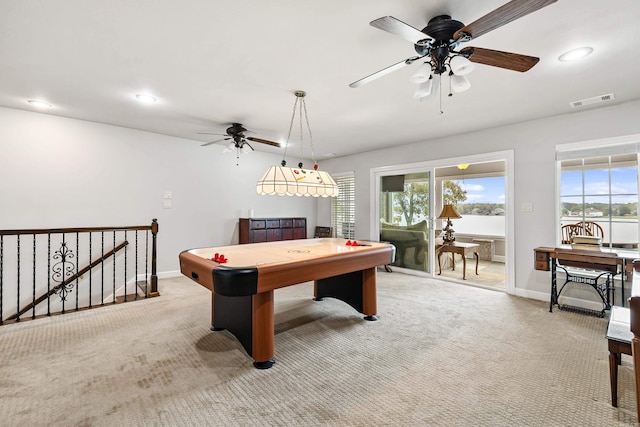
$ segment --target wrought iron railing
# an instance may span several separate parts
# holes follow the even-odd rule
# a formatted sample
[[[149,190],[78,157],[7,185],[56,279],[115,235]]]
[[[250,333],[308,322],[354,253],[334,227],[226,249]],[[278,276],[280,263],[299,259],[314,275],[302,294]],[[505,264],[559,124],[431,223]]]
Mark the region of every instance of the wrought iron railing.
[[[156,262],[158,223],[154,218],[151,224],[142,226],[62,228],[44,229],[0,230],[0,324],[22,320],[24,316],[33,319],[44,316],[151,297],[158,295]]]

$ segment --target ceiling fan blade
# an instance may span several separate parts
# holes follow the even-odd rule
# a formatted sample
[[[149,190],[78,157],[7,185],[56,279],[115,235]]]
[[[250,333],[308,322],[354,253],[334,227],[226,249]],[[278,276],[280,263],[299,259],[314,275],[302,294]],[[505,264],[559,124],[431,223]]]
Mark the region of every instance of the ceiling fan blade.
[[[279,147],[282,145],[279,143],[275,142],[259,138],[251,137],[246,137],[246,139],[252,141],[261,143],[277,147]],[[253,151],[253,147],[250,146],[252,145],[247,144],[252,149]]]
[[[355,88],[362,86],[362,85],[370,82],[399,69],[411,64],[416,61],[424,57],[415,56],[402,61],[385,68],[372,74],[368,76],[349,84],[350,87]]]
[[[222,139],[216,140],[204,143],[205,144],[201,144],[201,146],[206,146],[214,144],[218,142],[230,139],[231,138],[224,138]]]
[[[226,134],[221,134],[209,132],[199,132],[196,134],[209,135],[215,135],[226,136],[230,136]]]
[[[467,41],[480,36],[486,33],[502,26],[508,23],[556,2],[558,0],[513,0],[507,3],[459,30],[454,33],[454,40],[457,40],[464,33],[469,36]]]
[[[525,55],[475,47],[465,47],[459,52],[465,56],[469,55],[468,58],[470,61],[483,64],[521,72],[527,71],[537,64],[540,58]]]
[[[433,38],[413,27],[403,22],[392,16],[385,16],[370,22],[370,25],[374,27],[398,36],[415,44],[426,45],[428,41],[433,40]]]

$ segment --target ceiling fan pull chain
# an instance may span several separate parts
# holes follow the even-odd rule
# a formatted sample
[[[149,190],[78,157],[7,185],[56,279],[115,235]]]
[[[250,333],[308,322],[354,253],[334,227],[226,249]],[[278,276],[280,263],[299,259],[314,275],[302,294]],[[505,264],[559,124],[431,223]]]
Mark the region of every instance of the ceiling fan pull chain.
[[[439,113],[440,115],[444,114],[444,112],[442,108],[442,74],[439,74],[439,99],[440,109]]]

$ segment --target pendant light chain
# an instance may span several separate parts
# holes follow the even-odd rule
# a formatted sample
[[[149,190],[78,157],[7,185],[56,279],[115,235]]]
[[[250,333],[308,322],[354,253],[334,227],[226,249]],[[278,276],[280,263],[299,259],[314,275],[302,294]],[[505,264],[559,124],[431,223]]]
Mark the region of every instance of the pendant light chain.
[[[296,109],[298,102],[299,97],[296,97],[296,99],[294,103],[292,115],[286,142],[283,152],[283,159],[281,163],[282,167],[286,166],[286,155],[291,135],[293,124],[295,117]]]
[[[314,166],[316,163],[312,133],[309,121],[305,98],[306,94],[304,91],[295,91],[296,99],[294,103],[293,110],[288,133],[286,142],[283,153],[283,159],[281,163],[282,166],[286,166],[286,156],[287,150],[291,136],[296,114],[296,108],[299,116],[300,147],[300,151],[298,167],[303,168],[304,148],[304,131],[303,120],[306,121],[306,125],[309,136],[309,140],[311,151],[311,156]]]
[[[328,172],[319,170],[316,162],[311,129],[305,100],[306,92],[299,90],[294,92],[296,97],[294,105],[281,165],[270,167],[258,181],[256,185],[256,192],[260,195],[280,195],[314,197],[337,197],[340,191],[335,181]],[[288,145],[291,139],[296,112],[300,115],[298,124],[300,133],[300,157],[298,167],[287,167],[286,156]],[[307,169],[303,169],[304,143],[304,126],[303,121],[305,119],[311,147],[311,157],[314,163],[312,167]]]
[[[300,99],[301,101],[299,105],[299,121],[300,143],[300,150],[298,167],[301,168],[303,167],[303,150],[304,144],[303,121],[303,112],[304,98],[297,97],[296,102]]]
[[[311,152],[311,156],[314,166],[317,163],[315,157],[313,141],[313,138],[307,111],[306,102],[304,98],[302,98],[302,105],[304,109],[305,118],[309,135],[309,141]]]

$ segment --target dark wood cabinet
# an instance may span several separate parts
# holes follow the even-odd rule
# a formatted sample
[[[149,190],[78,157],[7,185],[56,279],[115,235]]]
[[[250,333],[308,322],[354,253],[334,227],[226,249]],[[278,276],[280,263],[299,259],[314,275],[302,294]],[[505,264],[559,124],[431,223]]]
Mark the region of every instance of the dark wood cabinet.
[[[306,218],[239,218],[239,244],[276,241],[300,239],[307,239],[307,227]]]

